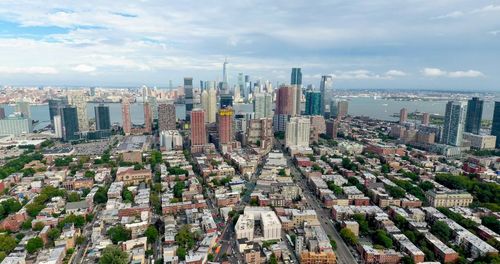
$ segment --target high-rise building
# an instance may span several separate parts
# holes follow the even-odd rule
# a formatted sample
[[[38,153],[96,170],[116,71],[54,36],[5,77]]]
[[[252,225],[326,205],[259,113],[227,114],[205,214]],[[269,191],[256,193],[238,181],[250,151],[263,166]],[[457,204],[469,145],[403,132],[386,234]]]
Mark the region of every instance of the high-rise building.
[[[231,94],[221,94],[220,97],[220,107],[221,109],[231,107],[232,109],[233,103],[233,98]]]
[[[338,130],[340,121],[336,119],[331,119],[326,121],[326,135],[332,138],[333,139],[337,138]]]
[[[310,134],[310,119],[306,117],[292,117],[287,124],[285,134],[285,141],[286,147],[296,146],[307,147],[309,146]]]
[[[209,103],[208,92],[209,91],[205,90],[201,93],[201,106],[205,113],[208,113],[209,109]],[[208,122],[208,114],[206,114],[205,117],[205,122]]]
[[[111,129],[111,125],[109,107],[102,104],[99,105],[94,107],[95,116],[96,130],[107,130]]]
[[[338,112],[338,102],[335,100],[331,100],[330,103],[330,110],[329,117],[332,118],[337,118]]]
[[[53,128],[55,127],[54,122],[54,116],[59,115],[61,116],[61,109],[67,105],[68,104],[68,100],[67,97],[62,97],[60,98],[56,98],[50,99],[48,100],[49,114],[50,120]]]
[[[300,115],[301,113],[301,107],[302,87],[302,77],[301,68],[292,68],[291,79],[291,84],[295,89],[295,96],[294,105],[295,111],[293,115]]]
[[[322,109],[321,104],[322,102],[321,97],[322,97],[320,92],[314,91],[307,91],[306,94],[306,103],[305,114],[308,115],[322,115]]]
[[[191,112],[191,116],[190,120],[191,124],[191,144],[192,146],[203,145],[207,143],[207,140],[205,124],[205,116],[204,118],[205,113],[204,110],[200,109],[193,109]]]
[[[151,110],[152,120],[158,120],[158,102],[156,97],[154,96],[148,96],[147,98],[147,102],[149,103]]]
[[[123,130],[126,135],[129,135],[131,132],[132,125],[131,121],[130,112],[130,104],[128,100],[124,99],[122,102],[122,124]]]
[[[427,126],[430,124],[430,114],[428,113],[423,113],[422,118],[422,125]]]
[[[479,99],[478,97],[474,97],[470,100],[468,100],[467,106],[467,110],[465,126],[465,132],[476,134],[479,134],[481,126],[481,120],[483,111],[483,107],[484,101]]]
[[[253,108],[255,115],[255,119],[266,118],[270,118],[273,116],[272,107],[272,95],[268,93],[258,93],[257,95],[256,93],[253,102]]]
[[[56,138],[63,138],[63,128],[62,119],[61,115],[57,115],[53,117],[54,129],[55,134]]]
[[[186,111],[189,113],[193,108],[193,78],[189,77],[185,77],[184,80],[184,93],[185,97]]]
[[[245,91],[245,86],[244,77],[243,73],[238,73],[238,88],[240,92],[241,97],[245,100],[247,99],[247,95]]]
[[[217,104],[217,96],[215,86],[212,86],[208,91],[208,111],[205,113],[208,117],[207,118],[208,123],[214,123],[216,122]]]
[[[63,135],[63,139],[66,141],[70,141],[77,140],[80,138],[78,133],[79,131],[79,125],[78,112],[77,107],[71,106],[67,106],[62,109],[62,113]]]
[[[29,102],[21,101],[16,103],[16,112],[22,113],[21,114],[22,116],[26,118],[30,119],[31,117],[30,103]]]
[[[295,115],[295,101],[294,103],[295,95],[294,97],[295,90],[293,86],[282,86],[278,89],[276,97],[276,103],[275,114],[294,115]]]
[[[226,58],[223,64],[223,78],[221,90],[221,94],[229,94],[228,78],[227,73],[227,64],[229,63]]]
[[[95,96],[96,95],[95,90],[96,92],[96,87],[90,87],[89,94],[91,96]]]
[[[79,127],[79,131],[88,131],[89,127],[87,115],[87,99],[83,94],[79,94],[71,97],[71,104],[76,107],[77,111],[78,123]],[[63,118],[64,120],[64,115]]]
[[[446,106],[446,109],[444,121],[444,126],[442,140],[444,144],[455,146],[461,146],[462,142],[466,116],[467,106],[464,102],[454,101],[449,101]]]
[[[496,101],[494,107],[494,112],[493,116],[492,125],[491,135],[497,136],[496,137],[496,148],[500,148],[500,101]]]
[[[337,107],[337,117],[340,118],[346,117],[348,114],[348,101],[339,101]]]
[[[402,124],[406,122],[407,122],[408,118],[408,112],[406,108],[402,108],[400,111],[399,123]]]
[[[332,76],[328,75],[325,75],[321,77],[320,89],[321,97],[321,115],[325,116],[325,99],[329,96],[333,94],[331,94],[332,82]],[[306,98],[306,102],[307,104],[307,100]]]
[[[152,120],[151,107],[149,103],[150,102],[144,102],[143,106],[144,112],[144,126],[145,132],[147,132],[151,133],[152,129]]]
[[[0,119],[4,119],[6,117],[5,113],[5,109],[2,107],[0,107]]]
[[[162,131],[171,130],[175,130],[176,126],[176,124],[175,105],[171,103],[169,104],[165,103],[161,103],[158,107],[158,117],[159,115],[158,122],[159,130]]]
[[[30,133],[33,131],[31,119],[28,118],[18,114],[14,115],[11,115],[3,119],[0,119],[0,135],[15,135],[15,136],[23,134]]]
[[[218,123],[219,142],[219,144],[223,145],[226,144],[230,144],[233,140],[233,109],[231,108],[224,108],[226,109],[221,109],[219,110],[217,123]]]

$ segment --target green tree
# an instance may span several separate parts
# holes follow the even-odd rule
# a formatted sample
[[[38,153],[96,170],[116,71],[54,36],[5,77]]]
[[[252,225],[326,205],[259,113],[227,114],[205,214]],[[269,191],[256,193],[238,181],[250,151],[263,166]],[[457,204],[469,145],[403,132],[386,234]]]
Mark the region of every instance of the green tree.
[[[22,208],[22,204],[18,201],[14,199],[10,198],[2,202],[1,204],[4,210],[7,215],[10,214],[17,212]]]
[[[147,241],[150,243],[152,243],[158,238],[159,234],[158,230],[153,226],[149,226],[146,230],[145,233],[146,238],[147,236]]]
[[[381,168],[381,172],[384,173],[390,173],[390,166],[387,164],[382,164]]]
[[[122,225],[117,225],[115,226],[110,228],[107,233],[113,243],[116,244],[121,241],[126,241],[130,239],[131,237],[131,231],[127,229]]]
[[[129,261],[129,254],[121,250],[118,246],[111,245],[106,247],[103,251],[100,259],[99,260],[99,264],[127,264]]]
[[[210,262],[213,262],[214,260],[214,255],[211,253],[210,252],[207,256],[207,260]]]
[[[124,188],[122,192],[122,198],[125,203],[132,203],[134,200],[134,196],[132,192],[126,188]]]
[[[392,248],[393,243],[392,242],[387,233],[383,230],[379,230],[381,229],[377,230],[374,236],[374,242],[386,248]]]
[[[451,238],[451,234],[452,232],[450,228],[445,222],[441,221],[436,221],[431,227],[430,232],[439,237],[443,241],[449,241]]]
[[[35,237],[30,239],[29,239],[26,246],[26,249],[28,253],[32,254],[39,250],[39,249],[43,248],[43,240],[39,237]]]
[[[183,225],[179,230],[176,236],[175,235],[175,240],[179,246],[189,251],[190,250],[194,247],[195,243],[195,239],[194,235],[190,230],[190,226],[188,225]]]
[[[107,190],[105,188],[101,187],[100,186],[98,190],[95,194],[93,199],[96,204],[102,204],[106,203],[108,199],[107,196]]]
[[[270,257],[269,264],[278,264],[277,258],[276,257],[274,253],[272,253]]]
[[[84,176],[88,178],[94,178],[96,173],[94,172],[96,171],[87,170],[86,172],[85,170]]]
[[[184,247],[180,246],[179,246],[176,251],[176,255],[178,256],[179,260],[184,261],[185,259],[186,253],[186,249]]]
[[[396,186],[392,186],[389,185],[385,186],[386,191],[394,198],[398,199],[401,198],[405,197],[406,193],[406,191],[400,187]]]
[[[54,228],[50,230],[47,235],[48,235],[48,238],[52,241],[54,241],[60,237],[61,233],[58,228]]]
[[[40,231],[46,226],[41,222],[39,222],[35,224],[33,228],[34,231]]]
[[[11,252],[16,246],[17,244],[16,239],[8,235],[4,234],[3,234],[1,235],[0,236],[0,251],[4,252],[7,254]]]
[[[434,184],[433,184],[429,181],[424,181],[420,183],[419,186],[423,191],[427,191],[432,189],[434,188]]]
[[[68,194],[67,201],[70,202],[76,202],[80,201],[80,195],[76,192],[71,192]]]
[[[335,240],[331,239],[330,240],[330,245],[331,245],[333,250],[336,250],[337,249],[337,245]]]
[[[182,198],[182,194],[184,190],[185,186],[184,182],[180,181],[177,181],[173,188],[173,191],[174,197],[178,198]]]
[[[357,238],[353,232],[347,228],[342,228],[340,231],[340,236],[348,243],[353,246],[357,244],[358,243],[358,239]]]

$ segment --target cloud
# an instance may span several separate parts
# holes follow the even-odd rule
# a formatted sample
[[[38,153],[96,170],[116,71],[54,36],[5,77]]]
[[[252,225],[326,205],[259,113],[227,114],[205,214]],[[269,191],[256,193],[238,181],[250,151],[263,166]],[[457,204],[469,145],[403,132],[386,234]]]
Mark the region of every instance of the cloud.
[[[376,80],[391,79],[392,77],[393,76],[383,75],[377,74],[371,71],[360,69],[361,70],[343,71],[336,71],[336,72],[331,74],[331,75],[334,79],[355,80]]]
[[[440,77],[461,78],[471,78],[484,77],[485,75],[481,72],[476,70],[460,71],[450,71],[450,72],[436,68],[426,68],[421,71],[421,72],[424,76],[431,77]]]
[[[97,68],[89,65],[84,64],[80,64],[76,66],[71,69],[78,72],[85,73],[94,72],[96,69]]]
[[[437,68],[425,68],[422,70],[422,74],[425,76],[434,77],[444,76],[448,73],[447,72]]]
[[[485,12],[500,11],[500,5],[488,5],[478,9],[474,9],[471,13],[481,13]]]
[[[496,30],[492,31],[489,31],[488,33],[495,36],[500,35],[500,30]]]
[[[449,77],[454,78],[465,78],[463,77],[469,78],[484,77],[484,75],[482,72],[474,70],[469,70],[467,71],[459,71],[449,72],[448,75]]]
[[[1,66],[0,69],[0,74],[57,74],[58,70],[52,67],[9,67]]]
[[[386,72],[385,75],[390,76],[392,76],[399,77],[408,75],[404,72],[399,70],[390,70]]]
[[[442,19],[455,18],[461,17],[465,14],[461,11],[452,11],[454,12],[447,13],[447,14],[434,17],[430,18],[433,20],[438,20]]]

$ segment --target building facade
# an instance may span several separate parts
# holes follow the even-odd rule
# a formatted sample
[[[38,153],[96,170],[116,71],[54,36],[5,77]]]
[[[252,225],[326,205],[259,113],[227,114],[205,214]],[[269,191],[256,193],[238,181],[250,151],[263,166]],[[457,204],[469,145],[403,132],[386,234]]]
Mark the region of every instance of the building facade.
[[[484,101],[479,99],[478,97],[474,97],[470,100],[468,100],[467,107],[466,119],[465,124],[465,132],[476,134],[479,134],[481,126],[481,122],[483,111],[483,107]]]
[[[444,128],[443,132],[442,141],[445,144],[455,146],[461,146],[463,137],[464,127],[466,115],[467,106],[465,103],[456,101],[451,101],[447,103],[444,121]]]

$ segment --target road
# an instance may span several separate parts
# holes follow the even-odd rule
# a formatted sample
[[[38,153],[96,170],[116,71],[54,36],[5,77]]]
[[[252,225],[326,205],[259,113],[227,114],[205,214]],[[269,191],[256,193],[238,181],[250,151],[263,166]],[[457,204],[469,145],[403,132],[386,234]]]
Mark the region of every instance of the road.
[[[80,264],[83,260],[87,250],[87,248],[89,244],[91,239],[92,229],[99,216],[100,211],[101,209],[101,205],[96,205],[93,210],[94,216],[93,220],[89,223],[88,223],[84,226],[82,231],[82,235],[85,239],[84,243],[76,247],[76,254],[74,258],[72,259],[72,263],[76,264]]]
[[[291,173],[294,179],[298,186],[302,188],[303,193],[303,197],[307,202],[310,207],[316,211],[317,215],[322,227],[331,239],[335,241],[337,245],[336,254],[338,264],[344,264],[359,263],[359,260],[356,259],[351,252],[355,251],[351,250],[342,239],[330,220],[332,219],[331,214],[329,209],[325,209],[315,195],[310,190],[304,176],[302,174],[296,167],[291,158],[288,154],[285,154],[289,168],[291,169]],[[278,141],[275,147],[281,147]]]

